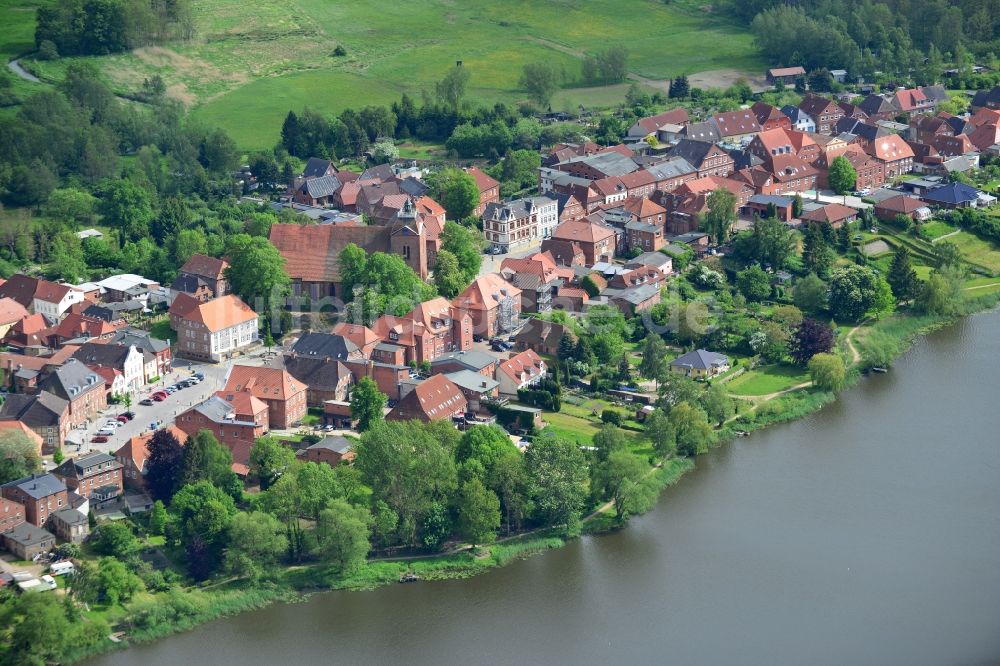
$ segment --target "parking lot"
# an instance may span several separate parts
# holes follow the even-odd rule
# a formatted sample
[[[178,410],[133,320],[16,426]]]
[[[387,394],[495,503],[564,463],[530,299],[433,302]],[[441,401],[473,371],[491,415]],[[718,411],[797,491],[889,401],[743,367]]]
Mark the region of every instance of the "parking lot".
[[[262,358],[258,355],[243,357],[219,365],[194,362],[181,359],[174,359],[173,371],[152,385],[144,387],[133,398],[132,406],[128,409],[122,405],[111,405],[98,417],[91,419],[85,428],[71,430],[70,441],[79,442],[79,448],[71,443],[64,449],[67,457],[94,451],[113,453],[131,437],[147,433],[154,429],[172,424],[178,414],[199,403],[223,387],[228,368],[234,363],[257,365],[261,364]],[[190,377],[196,373],[202,373],[205,379],[197,385],[178,390],[161,402],[154,402],[152,406],[140,405],[139,402],[156,392]],[[128,410],[136,414],[135,418],[116,429],[107,442],[97,443],[91,441],[108,419],[113,419]]]

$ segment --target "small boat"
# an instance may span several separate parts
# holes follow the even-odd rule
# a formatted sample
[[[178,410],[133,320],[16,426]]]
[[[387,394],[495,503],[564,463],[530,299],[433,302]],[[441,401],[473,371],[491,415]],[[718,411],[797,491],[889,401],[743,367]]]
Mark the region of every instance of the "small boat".
[[[407,573],[400,576],[399,581],[401,583],[408,583],[415,582],[420,580],[419,576],[413,573]]]
[[[872,366],[871,371],[877,373],[887,373],[887,368],[883,367],[873,367]]]

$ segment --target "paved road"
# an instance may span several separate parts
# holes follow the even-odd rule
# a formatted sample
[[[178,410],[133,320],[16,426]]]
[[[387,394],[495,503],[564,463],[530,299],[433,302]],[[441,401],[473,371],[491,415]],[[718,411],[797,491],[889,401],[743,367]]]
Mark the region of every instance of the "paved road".
[[[541,244],[537,243],[527,248],[523,248],[516,251],[505,254],[498,255],[484,254],[479,273],[480,276],[498,272],[504,259],[509,258],[523,258],[540,251]]]
[[[9,69],[15,73],[19,77],[25,80],[35,83],[39,83],[40,81],[37,77],[25,70],[20,64],[18,59],[10,60],[8,64]]]

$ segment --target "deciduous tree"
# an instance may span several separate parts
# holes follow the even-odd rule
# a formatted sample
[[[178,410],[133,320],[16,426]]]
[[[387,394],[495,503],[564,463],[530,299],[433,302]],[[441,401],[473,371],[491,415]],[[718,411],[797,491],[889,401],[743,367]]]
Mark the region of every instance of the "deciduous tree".
[[[37,446],[22,432],[10,428],[0,432],[0,484],[2,484],[25,477],[39,470],[41,462]]]
[[[363,563],[371,547],[369,542],[371,515],[367,508],[353,506],[340,499],[336,499],[330,502],[329,507],[320,512],[316,528],[317,542],[321,559],[328,564],[335,575],[343,574],[352,570]]]
[[[827,353],[833,348],[834,340],[834,332],[828,323],[806,317],[794,331],[789,346],[789,352],[793,359],[800,365],[806,365],[811,358],[819,353]]]
[[[846,377],[846,370],[842,358],[836,354],[820,353],[813,356],[808,363],[808,368],[814,385],[822,389],[830,391],[839,391],[842,387]]]
[[[380,391],[376,383],[370,377],[362,377],[351,391],[350,405],[352,419],[358,420],[358,430],[362,432],[367,431],[375,422],[381,422],[384,418],[384,409],[388,397]]]
[[[496,538],[496,532],[500,525],[501,516],[499,499],[495,493],[484,486],[479,479],[473,478],[462,485],[457,499],[458,511],[458,519],[457,526],[460,535],[474,547],[478,545],[490,543]]]

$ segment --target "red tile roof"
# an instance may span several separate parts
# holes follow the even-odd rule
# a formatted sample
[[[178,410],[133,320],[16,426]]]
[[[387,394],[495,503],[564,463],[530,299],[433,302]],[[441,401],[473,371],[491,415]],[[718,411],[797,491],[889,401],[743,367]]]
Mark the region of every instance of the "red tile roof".
[[[913,151],[907,143],[899,136],[891,133],[890,135],[878,138],[868,146],[867,151],[868,152],[884,162],[891,162],[914,157]]]
[[[500,363],[497,367],[498,376],[501,372],[506,375],[518,385],[530,379],[544,374],[545,370],[545,365],[541,358],[534,350],[529,349],[521,352],[507,360]]]
[[[499,182],[494,179],[476,167],[470,167],[465,169],[466,172],[473,176],[481,193],[493,188],[499,187]]]
[[[722,137],[727,137],[758,133],[762,130],[753,111],[745,109],[735,111],[715,114],[712,117],[713,123],[717,126]]]
[[[237,296],[231,294],[198,304],[198,307],[188,312],[181,318],[203,324],[209,331],[214,332],[220,331],[242,323],[249,322],[257,319],[258,315]]]

